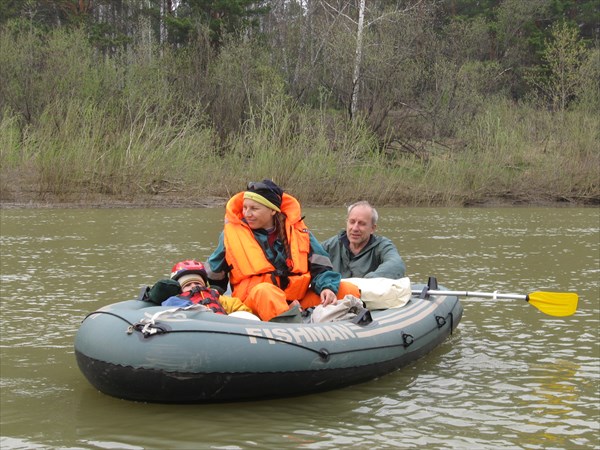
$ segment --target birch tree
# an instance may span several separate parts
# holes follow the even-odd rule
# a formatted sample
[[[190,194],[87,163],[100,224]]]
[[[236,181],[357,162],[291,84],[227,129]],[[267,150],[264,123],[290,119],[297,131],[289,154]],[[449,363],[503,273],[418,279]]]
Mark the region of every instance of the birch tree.
[[[392,10],[374,10],[370,11],[367,7],[366,0],[358,0],[356,19],[347,14],[344,10],[337,8],[326,0],[322,0],[325,5],[331,10],[344,17],[355,26],[355,38],[354,59],[352,69],[351,93],[350,98],[349,113],[352,120],[356,120],[358,116],[359,107],[361,100],[362,69],[364,57],[364,49],[365,34],[368,30],[379,22],[386,21],[395,21],[405,14],[412,10],[419,8],[424,1],[418,0],[410,3],[402,7],[400,1]],[[367,14],[371,12],[375,16],[368,20]]]
[[[359,91],[360,70],[362,59],[363,41],[365,6],[366,0],[359,0],[359,5],[357,29],[356,45],[352,85],[352,90],[350,110],[351,119],[355,120],[357,116]]]
[[[564,111],[569,103],[576,95],[582,82],[581,74],[579,69],[584,62],[587,51],[584,44],[579,38],[579,32],[575,26],[564,23],[558,23],[553,26],[551,39],[547,40],[543,55],[544,65],[529,77],[530,82],[538,88],[551,102],[554,111]]]

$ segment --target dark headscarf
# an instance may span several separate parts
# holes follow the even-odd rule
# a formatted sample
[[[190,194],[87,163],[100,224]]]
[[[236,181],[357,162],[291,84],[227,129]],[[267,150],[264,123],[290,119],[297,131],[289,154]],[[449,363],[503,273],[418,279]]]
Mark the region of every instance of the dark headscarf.
[[[283,191],[280,187],[271,180],[266,179],[261,182],[250,182],[244,194],[244,197],[255,201],[276,211],[281,212],[281,208]]]

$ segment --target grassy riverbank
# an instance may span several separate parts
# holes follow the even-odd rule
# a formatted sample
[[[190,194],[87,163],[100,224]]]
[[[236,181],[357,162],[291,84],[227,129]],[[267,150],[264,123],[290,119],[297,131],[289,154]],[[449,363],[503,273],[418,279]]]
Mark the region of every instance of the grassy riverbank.
[[[596,205],[600,203],[599,167],[600,166],[598,119],[577,111],[553,113],[499,100],[492,102],[470,123],[464,126],[454,139],[445,142],[423,141],[392,142],[382,151],[375,136],[358,122],[352,123],[334,114],[310,111],[284,102],[271,102],[249,119],[239,133],[224,141],[194,113],[184,120],[165,123],[149,110],[141,111],[126,124],[112,120],[110,113],[88,104],[57,104],[43,116],[35,128],[21,129],[16,118],[5,113],[0,124],[1,171],[0,198],[3,204],[155,205],[159,206],[220,204],[233,193],[243,188],[247,180],[273,178],[307,205],[338,205],[360,198],[368,199],[377,205],[450,206],[496,204],[553,204]]]
[[[522,66],[517,84],[501,77],[516,70],[503,70],[498,61],[474,61],[469,54],[448,59],[443,34],[431,43],[439,52],[434,63],[426,52],[418,60],[418,68],[397,60],[402,76],[394,81],[384,71],[365,79],[361,108],[349,117],[346,100],[349,90],[337,86],[328,69],[307,98],[297,92],[298,87],[274,62],[273,48],[234,39],[217,52],[201,40],[189,48],[173,48],[142,41],[114,54],[98,52],[81,29],[39,31],[18,21],[0,30],[0,200],[2,204],[139,205],[172,206],[219,204],[251,180],[272,178],[307,206],[338,205],[364,198],[379,206],[461,206],[493,204],[545,204],[600,205],[600,139],[597,49],[565,53],[577,56],[567,79],[559,79],[551,97],[527,86],[525,74],[540,66]],[[567,49],[582,44],[573,36]]]

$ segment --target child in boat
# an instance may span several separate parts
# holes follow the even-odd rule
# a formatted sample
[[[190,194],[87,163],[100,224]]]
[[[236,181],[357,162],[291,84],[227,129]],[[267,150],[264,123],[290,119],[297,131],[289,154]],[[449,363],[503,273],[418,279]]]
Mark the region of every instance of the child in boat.
[[[162,302],[162,306],[177,306],[182,307],[194,304],[201,304],[206,306],[214,312],[218,314],[230,314],[240,312],[251,314],[251,309],[243,304],[239,299],[233,297],[222,295],[218,291],[207,286],[207,277],[205,268],[201,262],[194,260],[185,260],[174,265],[171,272],[171,279],[178,281],[182,291],[180,295],[172,296]],[[258,319],[255,315],[254,318]]]

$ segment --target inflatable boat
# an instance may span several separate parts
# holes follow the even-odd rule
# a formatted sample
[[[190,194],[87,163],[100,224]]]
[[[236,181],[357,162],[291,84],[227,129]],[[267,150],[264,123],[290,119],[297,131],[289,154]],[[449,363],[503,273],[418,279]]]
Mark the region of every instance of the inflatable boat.
[[[265,322],[217,314],[202,308],[172,308],[150,305],[144,301],[130,300],[109,305],[91,313],[83,321],[75,337],[75,353],[79,368],[92,385],[105,394],[128,400],[164,403],[195,403],[252,400],[307,394],[344,387],[376,378],[396,370],[423,356],[444,341],[458,326],[464,310],[456,295],[427,295],[427,285],[413,285],[422,295],[412,295],[404,306],[380,310],[366,310],[351,319],[317,323],[295,323]]]

